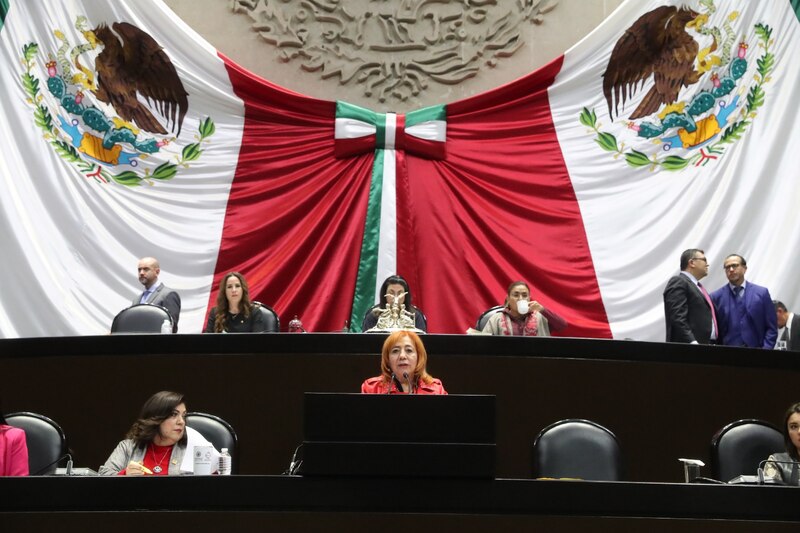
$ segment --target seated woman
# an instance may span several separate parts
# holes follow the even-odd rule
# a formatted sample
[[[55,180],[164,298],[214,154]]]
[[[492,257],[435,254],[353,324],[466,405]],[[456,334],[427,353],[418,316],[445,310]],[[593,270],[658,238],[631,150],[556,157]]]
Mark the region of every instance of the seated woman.
[[[514,281],[509,286],[505,303],[505,308],[491,316],[482,331],[494,335],[539,336],[550,336],[551,331],[555,332],[563,330],[568,326],[566,320],[554,312],[544,308],[538,301],[530,301],[530,289],[525,281]]]
[[[7,425],[6,420],[0,410],[0,476],[25,476],[29,475],[28,451],[26,441],[26,433],[21,429]]]
[[[427,354],[421,339],[417,334],[411,331],[398,330],[390,334],[384,343],[381,356],[381,375],[366,380],[362,383],[361,392],[368,394],[413,394],[442,395],[447,394],[441,381],[429,375],[426,370]]]
[[[217,297],[217,305],[211,310],[205,331],[207,333],[238,333],[263,332],[268,330],[261,313],[251,301],[249,295],[249,288],[243,275],[237,272],[230,272],[221,279]]]
[[[169,391],[161,391],[150,397],[143,406],[139,417],[133,424],[128,432],[125,440],[121,441],[105,463],[99,470],[99,474],[107,476],[120,475],[131,476],[154,475],[171,475],[192,474],[194,462],[192,451],[195,446],[213,446],[200,433],[186,426],[186,406],[183,394]],[[218,470],[217,462],[212,457],[212,471]]]
[[[800,485],[800,401],[790,406],[785,413],[782,429],[786,453],[779,453],[770,455],[764,469],[764,475],[788,485]]]
[[[427,332],[427,326],[422,312],[412,305],[412,299],[408,283],[401,275],[391,275],[383,283],[380,290],[380,303],[369,310],[363,320],[362,325],[362,332],[365,332],[377,325],[379,315],[386,308],[387,304],[391,306],[397,299],[397,304],[404,304],[407,311],[413,314],[415,327],[421,331]]]

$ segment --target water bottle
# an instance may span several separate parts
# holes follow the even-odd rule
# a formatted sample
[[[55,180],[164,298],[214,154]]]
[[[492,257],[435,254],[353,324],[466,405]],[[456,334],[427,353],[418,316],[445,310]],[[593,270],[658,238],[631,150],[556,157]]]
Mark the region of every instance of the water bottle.
[[[219,475],[225,475],[223,476],[231,475],[232,462],[232,458],[229,453],[227,448],[222,448],[219,458]]]
[[[173,331],[172,325],[170,323],[169,319],[164,319],[164,320],[161,326],[161,334],[171,334]]]

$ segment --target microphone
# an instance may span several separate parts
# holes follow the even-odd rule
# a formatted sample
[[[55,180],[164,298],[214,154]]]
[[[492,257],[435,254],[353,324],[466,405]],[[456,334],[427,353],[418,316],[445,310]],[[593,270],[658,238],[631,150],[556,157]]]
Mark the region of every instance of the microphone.
[[[391,375],[387,390],[385,394],[391,394],[391,391],[393,386],[396,379],[394,372]]]
[[[289,467],[282,475],[295,475],[298,470],[302,464],[303,460],[297,461],[298,451],[302,448],[303,444],[302,443],[296,447],[292,456]]]
[[[411,383],[408,372],[403,372],[403,377],[407,383],[409,388],[409,394],[414,394],[413,384]]]
[[[68,458],[66,475],[71,475],[72,471],[73,461],[71,454],[68,453],[61,456],[56,460],[48,464],[41,468],[31,475],[34,476],[40,475],[54,465],[57,465],[61,461],[66,458]]]
[[[779,469],[780,478],[779,482],[781,483],[795,485],[800,485],[800,474],[798,471],[799,463],[795,461],[783,461],[771,459],[766,459],[759,462],[757,471],[758,479],[758,483],[761,485],[766,484],[766,481],[764,473],[764,467],[767,463],[771,463],[777,465],[781,464],[794,466],[793,467],[790,480],[784,479],[783,472]],[[775,478],[770,478],[774,481],[779,481]]]

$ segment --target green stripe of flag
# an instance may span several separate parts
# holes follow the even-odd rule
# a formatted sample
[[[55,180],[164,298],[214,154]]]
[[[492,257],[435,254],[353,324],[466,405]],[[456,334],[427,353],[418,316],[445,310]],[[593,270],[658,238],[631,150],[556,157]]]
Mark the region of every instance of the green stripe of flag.
[[[431,121],[446,121],[446,105],[436,105],[409,112],[405,117],[405,124],[406,128],[421,123]]]
[[[381,197],[382,193],[385,153],[382,148],[375,151],[375,157],[371,179],[367,212],[357,277],[351,313],[349,331],[354,332],[361,331],[362,320],[366,310],[374,304],[375,298],[380,230]]]
[[[386,114],[382,113],[377,113],[376,116],[377,120],[376,125],[376,146],[380,148],[385,148],[386,132]]]
[[[378,114],[370,110],[341,101],[336,101],[336,118],[346,118],[358,120],[371,124],[376,124],[378,120]]]
[[[10,8],[10,0],[0,0],[0,30],[2,30],[4,23],[6,17]]]

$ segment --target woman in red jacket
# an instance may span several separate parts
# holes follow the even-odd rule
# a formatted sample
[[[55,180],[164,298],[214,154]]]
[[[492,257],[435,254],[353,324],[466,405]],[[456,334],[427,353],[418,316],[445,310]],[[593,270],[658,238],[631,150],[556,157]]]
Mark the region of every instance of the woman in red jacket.
[[[366,380],[362,383],[361,392],[371,394],[447,394],[440,380],[432,377],[426,372],[427,353],[420,337],[412,331],[400,330],[391,333],[384,343],[381,358],[381,375]]]

